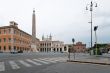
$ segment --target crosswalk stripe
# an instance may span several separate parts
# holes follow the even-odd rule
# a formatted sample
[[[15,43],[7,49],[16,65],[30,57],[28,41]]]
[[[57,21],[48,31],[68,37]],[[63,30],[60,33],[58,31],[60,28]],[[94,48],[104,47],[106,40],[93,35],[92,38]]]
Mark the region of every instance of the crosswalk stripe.
[[[59,59],[55,58],[52,58],[49,60],[57,62]]]
[[[24,61],[20,60],[19,61],[20,63],[27,67],[31,67],[33,66]]]
[[[64,59],[56,59],[56,61],[62,62],[66,62],[66,60]]]
[[[0,62],[0,71],[4,71],[5,69],[5,67],[4,62]]]
[[[67,60],[69,58],[65,57],[59,57],[56,59],[62,59]]]
[[[60,62],[65,62],[67,58],[58,57],[54,58],[44,58],[32,59],[33,60],[29,59],[24,60],[26,61],[20,60],[17,61],[26,67],[32,67],[31,63],[32,64],[37,65],[42,65],[42,63],[45,64],[55,63]],[[15,61],[9,61],[7,62],[11,65],[12,69],[19,69],[21,67],[18,65],[17,64]],[[5,71],[5,62],[0,62],[0,71]]]
[[[9,61],[10,66],[11,64],[12,69],[19,69],[20,67],[13,61]]]
[[[63,62],[65,60],[63,59],[59,59],[53,58],[52,60],[59,62]]]
[[[56,63],[56,61],[51,58],[41,58],[41,60],[45,60],[51,62],[52,63]]]
[[[27,59],[27,61],[33,64],[38,65],[43,65],[41,64],[36,62],[29,59]]]
[[[40,60],[47,61],[53,63],[58,63],[55,61],[53,61],[49,59],[44,58],[46,59],[41,58],[43,59],[40,58]]]
[[[59,59],[50,59],[57,62],[63,62]]]
[[[67,58],[62,58],[58,57],[60,58],[55,58],[58,59],[65,59]]]
[[[60,61],[65,62],[67,59],[68,58],[59,58]]]
[[[64,58],[59,57],[57,58],[51,58],[51,60],[59,62],[65,62],[67,60]]]
[[[37,59],[32,59],[35,61],[40,62],[46,64],[51,64],[48,62]]]

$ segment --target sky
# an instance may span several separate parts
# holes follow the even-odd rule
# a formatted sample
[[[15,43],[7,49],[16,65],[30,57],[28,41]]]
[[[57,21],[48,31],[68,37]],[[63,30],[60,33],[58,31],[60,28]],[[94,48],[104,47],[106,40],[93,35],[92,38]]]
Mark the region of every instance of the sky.
[[[74,38],[76,43],[77,42],[80,41],[87,44],[89,47],[90,45],[91,31],[90,23],[87,22],[90,22],[90,11],[85,9],[88,4],[88,9],[89,7],[88,3],[89,5],[91,1],[91,0],[4,0],[0,0],[0,26],[8,26],[10,21],[14,21],[18,23],[18,27],[24,31],[30,34],[32,34],[32,13],[34,8],[36,12],[36,29],[37,35],[35,36],[41,40],[43,34],[46,37],[51,33],[53,37],[54,40],[57,40],[64,41],[65,44],[69,44],[72,43],[72,38]],[[93,27],[96,26],[98,26],[97,35],[98,39],[98,43],[110,43],[110,32],[109,34],[110,28],[110,0],[92,0],[93,2],[94,2],[93,13]],[[93,44],[95,41],[95,34],[93,30]],[[95,3],[97,3],[98,7],[95,7]]]

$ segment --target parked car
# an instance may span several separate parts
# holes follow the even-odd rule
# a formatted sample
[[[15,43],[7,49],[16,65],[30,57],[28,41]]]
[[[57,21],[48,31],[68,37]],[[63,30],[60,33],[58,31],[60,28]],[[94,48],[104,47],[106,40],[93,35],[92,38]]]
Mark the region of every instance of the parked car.
[[[17,52],[19,53],[23,53],[23,51],[21,50],[19,51]]]

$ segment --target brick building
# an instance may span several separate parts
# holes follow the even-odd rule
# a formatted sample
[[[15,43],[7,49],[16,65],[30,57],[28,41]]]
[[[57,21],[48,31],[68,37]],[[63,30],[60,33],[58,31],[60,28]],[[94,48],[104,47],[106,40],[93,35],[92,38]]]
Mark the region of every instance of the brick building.
[[[77,43],[73,45],[74,44],[65,44],[64,49],[65,51],[69,52],[70,50],[71,54],[73,52],[82,53],[80,52],[85,52],[86,50],[86,44],[84,44],[81,42],[77,42]]]
[[[77,42],[77,43],[73,45],[73,50],[74,48],[75,52],[81,53],[79,52],[85,52],[86,50],[86,44],[84,44],[81,42]]]
[[[36,51],[32,48],[31,47],[32,39],[32,35],[31,35],[27,33],[22,30],[21,31],[18,27],[18,24],[16,22],[12,21],[11,21],[9,26],[6,26],[0,27],[0,52],[16,52],[21,50],[25,52]],[[36,50],[40,48],[37,47],[39,46],[38,42],[39,44],[39,39],[36,38],[36,46],[37,44]]]

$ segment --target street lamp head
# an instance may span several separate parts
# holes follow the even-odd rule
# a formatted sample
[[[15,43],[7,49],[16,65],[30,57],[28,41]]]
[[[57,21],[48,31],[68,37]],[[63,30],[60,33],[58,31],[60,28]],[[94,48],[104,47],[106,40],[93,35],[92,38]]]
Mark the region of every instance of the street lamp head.
[[[88,5],[90,6],[90,11],[93,11],[93,7],[95,4],[95,7],[98,7],[96,2],[92,2],[92,0],[90,4],[88,4],[87,4],[86,9],[87,10],[89,10],[88,7]]]
[[[72,40],[73,44],[75,41],[75,39],[73,37]]]
[[[94,26],[94,31],[96,31],[98,27],[99,26]]]

